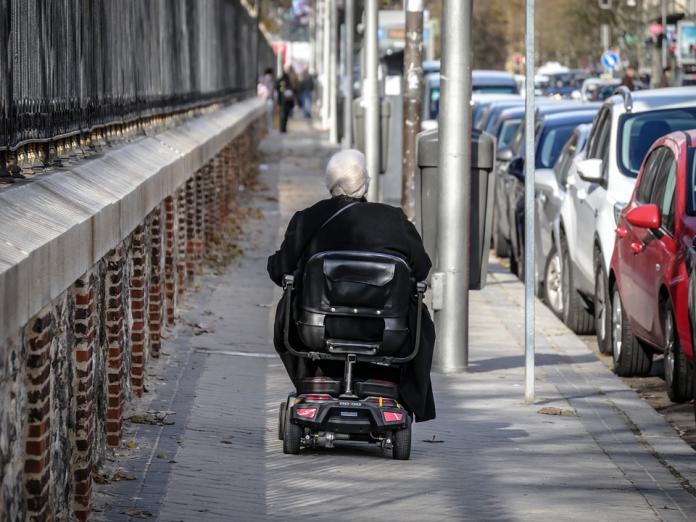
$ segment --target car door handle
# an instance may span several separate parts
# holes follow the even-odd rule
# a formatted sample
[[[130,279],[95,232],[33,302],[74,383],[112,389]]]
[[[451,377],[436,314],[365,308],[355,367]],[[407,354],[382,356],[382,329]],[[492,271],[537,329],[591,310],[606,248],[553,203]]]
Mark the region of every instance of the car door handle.
[[[625,227],[621,226],[620,226],[616,228],[617,239],[622,239],[626,236],[628,231],[627,230]]]
[[[631,245],[632,250],[635,256],[636,255],[643,251],[643,244],[642,244],[638,242],[632,242]]]

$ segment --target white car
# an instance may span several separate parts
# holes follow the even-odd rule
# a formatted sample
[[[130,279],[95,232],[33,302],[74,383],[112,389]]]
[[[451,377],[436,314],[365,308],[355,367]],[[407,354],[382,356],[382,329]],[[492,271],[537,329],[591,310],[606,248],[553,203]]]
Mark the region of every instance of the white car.
[[[604,353],[611,352],[610,317],[607,312],[609,263],[613,252],[618,214],[630,197],[645,154],[656,140],[667,133],[696,127],[696,87],[682,87],[634,92],[624,88],[606,100],[595,119],[588,140],[584,158],[577,158],[572,162],[567,175],[567,195],[561,207],[561,242],[563,321],[577,333],[596,333],[600,350]]]

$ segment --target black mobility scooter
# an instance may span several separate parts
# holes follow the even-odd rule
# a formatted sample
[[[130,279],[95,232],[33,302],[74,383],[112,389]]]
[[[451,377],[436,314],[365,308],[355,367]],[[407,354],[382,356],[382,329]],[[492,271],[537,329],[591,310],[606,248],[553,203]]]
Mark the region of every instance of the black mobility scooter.
[[[338,375],[309,377],[296,384],[297,392],[290,394],[286,402],[281,403],[279,414],[279,434],[285,454],[299,454],[301,447],[333,447],[335,440],[363,441],[382,445],[383,450],[391,449],[393,459],[406,460],[410,458],[412,417],[399,402],[398,385],[391,381],[361,378],[359,369],[379,365],[386,373],[397,374],[394,370],[412,360],[419,352],[422,303],[427,284],[414,281],[408,264],[400,257],[379,253],[348,251],[330,251],[316,254],[309,259],[302,274],[302,284],[296,290],[293,276],[285,275],[284,290],[287,304],[284,320],[284,345],[293,356],[320,361],[337,361]],[[409,305],[416,298],[418,310],[415,332],[409,332]],[[291,345],[291,320],[303,347]]]

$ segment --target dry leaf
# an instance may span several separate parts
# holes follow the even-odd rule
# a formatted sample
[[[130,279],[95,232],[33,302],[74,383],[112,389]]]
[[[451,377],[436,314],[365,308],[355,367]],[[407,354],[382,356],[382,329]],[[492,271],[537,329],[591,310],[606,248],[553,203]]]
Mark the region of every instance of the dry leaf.
[[[577,416],[576,412],[571,409],[566,409],[555,407],[545,406],[538,410],[537,414],[538,413],[546,415],[563,416],[567,416],[572,417]]]

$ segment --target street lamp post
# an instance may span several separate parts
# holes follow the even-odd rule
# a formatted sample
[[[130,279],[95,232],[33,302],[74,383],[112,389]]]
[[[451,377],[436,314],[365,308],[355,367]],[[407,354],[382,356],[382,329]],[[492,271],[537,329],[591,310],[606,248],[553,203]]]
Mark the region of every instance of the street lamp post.
[[[364,32],[366,56],[365,79],[363,85],[363,98],[365,106],[365,152],[368,172],[371,178],[367,196],[369,201],[379,201],[380,151],[379,120],[378,64],[378,0],[365,0],[365,34]]]
[[[439,195],[438,226],[436,239],[437,253],[437,271],[432,277],[442,281],[442,308],[435,311],[437,330],[437,345],[433,365],[439,370],[445,372],[456,372],[465,370],[468,365],[468,342],[470,265],[471,235],[471,144],[472,124],[470,103],[472,87],[472,51],[471,46],[472,0],[443,0],[441,98],[441,109],[439,119]]]
[[[345,94],[344,107],[344,134],[343,138],[344,148],[350,148],[352,145],[352,125],[353,113],[352,109],[353,95],[353,68],[354,46],[355,17],[354,8],[354,0],[345,0],[345,81],[344,90]]]

